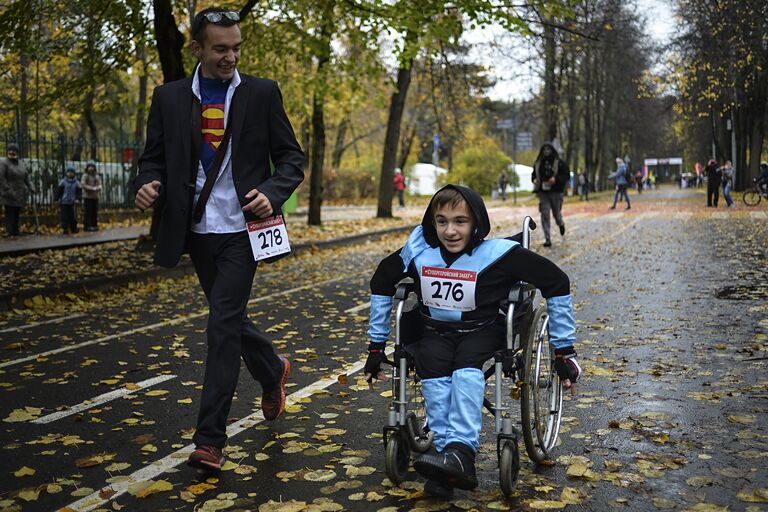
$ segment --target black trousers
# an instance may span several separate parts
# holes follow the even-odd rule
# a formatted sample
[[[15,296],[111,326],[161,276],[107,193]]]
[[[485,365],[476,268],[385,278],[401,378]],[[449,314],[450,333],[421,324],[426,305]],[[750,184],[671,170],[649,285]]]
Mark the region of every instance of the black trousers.
[[[451,376],[454,371],[464,368],[473,368],[482,369],[483,363],[489,359],[495,351],[503,348],[505,340],[505,325],[499,322],[475,332],[460,334],[446,334],[442,335],[428,328],[424,330],[424,335],[417,345],[415,358],[417,374],[424,379],[444,377]]]
[[[719,190],[720,182],[716,182],[712,180],[708,181],[707,198],[707,206],[713,206],[717,208],[719,199]]]
[[[226,424],[238,380],[242,357],[250,373],[266,391],[275,388],[279,383],[282,365],[271,343],[256,327],[247,315],[247,305],[257,264],[254,260],[247,232],[225,234],[189,234],[188,240],[191,258],[199,280],[209,304],[209,315],[207,325],[207,353],[202,394],[196,432],[193,439],[195,445],[206,444],[222,448],[226,442]]]
[[[15,236],[19,234],[19,219],[20,215],[21,207],[5,205],[4,209],[5,213],[5,230],[7,235],[11,236]]]
[[[60,206],[60,217],[62,229],[65,234],[71,231],[73,233],[77,233],[78,231],[75,209],[75,205],[73,204],[70,205],[62,204]]]
[[[91,228],[96,228],[98,223],[97,217],[98,209],[98,199],[92,199],[86,198],[83,200],[84,204],[84,226],[86,229]]]

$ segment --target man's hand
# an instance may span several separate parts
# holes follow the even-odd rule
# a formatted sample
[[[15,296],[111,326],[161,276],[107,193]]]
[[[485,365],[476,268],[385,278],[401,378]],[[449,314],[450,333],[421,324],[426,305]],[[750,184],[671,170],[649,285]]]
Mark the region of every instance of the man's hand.
[[[161,182],[157,180],[143,185],[136,194],[135,203],[136,207],[143,212],[154,204],[160,194]]]
[[[253,199],[247,205],[242,208],[243,211],[249,211],[258,217],[263,218],[271,216],[273,213],[273,209],[269,200],[265,195],[260,193],[257,189],[253,189],[245,195],[245,199]]]
[[[373,381],[376,379],[383,381],[387,381],[391,379],[381,370],[381,363],[386,361],[386,356],[384,352],[385,343],[372,343],[369,345],[368,356],[364,368],[364,376],[370,387],[373,388]]]
[[[546,182],[550,184],[554,184],[556,180],[554,176],[550,178],[546,181]]]
[[[562,382],[564,389],[570,389],[572,396],[576,396],[576,384],[580,377],[582,369],[577,359],[575,350],[571,347],[555,349],[555,369]]]

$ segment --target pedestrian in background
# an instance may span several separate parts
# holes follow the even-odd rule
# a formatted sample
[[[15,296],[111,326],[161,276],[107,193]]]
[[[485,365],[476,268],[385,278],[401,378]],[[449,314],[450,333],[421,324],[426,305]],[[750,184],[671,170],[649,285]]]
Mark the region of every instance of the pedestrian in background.
[[[83,189],[84,201],[84,227],[85,231],[98,231],[98,209],[99,195],[102,188],[101,180],[98,174],[95,161],[89,160],[86,164],[85,172],[82,176],[81,181],[81,185]]]
[[[393,185],[397,195],[399,204],[399,208],[402,209],[405,207],[404,200],[405,183],[405,179],[400,168],[395,168],[395,175],[393,179]]]
[[[618,200],[620,196],[626,200],[627,204],[626,210],[632,209],[631,208],[630,200],[628,194],[627,189],[632,179],[628,167],[620,157],[616,157],[616,163],[617,167],[616,171],[608,176],[608,179],[616,179],[616,187],[613,204],[609,209],[615,209]]]
[[[552,143],[544,143],[534,163],[534,169],[532,173],[532,179],[534,186],[534,191],[539,197],[539,210],[541,214],[541,223],[545,238],[544,247],[552,246],[550,232],[550,212],[551,212],[560,231],[562,237],[566,231],[562,213],[563,196],[566,185],[570,178],[570,171],[567,164],[559,158],[559,154]]]
[[[734,203],[730,193],[732,187],[733,181],[733,170],[732,163],[729,159],[724,164],[720,169],[720,173],[722,182],[723,192],[723,196],[726,201],[728,209],[729,208],[733,207]]]
[[[20,212],[26,205],[29,193],[34,193],[26,171],[25,165],[20,159],[20,151],[18,146],[10,143],[7,147],[7,157],[0,161],[0,203],[4,205],[5,221],[5,236],[19,236]]]
[[[711,158],[706,166],[705,171],[708,180],[707,191],[707,207],[718,207],[719,195],[719,190],[721,182],[721,175],[720,168],[717,161]]]
[[[506,199],[506,191],[509,181],[508,176],[506,171],[502,171],[498,181],[499,192],[503,201],[507,200]]]
[[[78,233],[76,211],[76,204],[82,200],[82,188],[80,183],[76,177],[76,172],[74,166],[67,166],[65,173],[65,177],[60,181],[55,194],[55,199],[59,202],[60,208],[60,217],[63,234]]]
[[[283,106],[281,91],[275,81],[238,73],[237,68],[242,43],[239,12],[210,7],[195,14],[191,26],[191,49],[198,61],[193,76],[156,87],[148,114],[146,142],[134,184],[137,208],[143,210],[153,206],[162,194],[164,201],[155,252],[155,263],[169,268],[177,264],[183,252],[188,251],[209,304],[207,327],[207,355],[196,431],[192,439],[196,447],[187,460],[189,466],[218,473],[224,463],[223,449],[227,440],[226,428],[232,400],[237,387],[242,357],[251,376],[262,386],[261,408],[265,419],[274,420],[285,410],[285,387],[291,368],[289,360],[276,354],[272,344],[248,317],[247,310],[257,264],[254,254],[262,249],[255,235],[253,247],[246,223],[266,219],[278,222],[281,207],[302,181],[305,159]],[[261,287],[259,294],[269,294],[271,290]]]
[[[588,201],[589,185],[589,180],[586,172],[581,171],[578,175],[578,180],[580,199],[584,201]]]

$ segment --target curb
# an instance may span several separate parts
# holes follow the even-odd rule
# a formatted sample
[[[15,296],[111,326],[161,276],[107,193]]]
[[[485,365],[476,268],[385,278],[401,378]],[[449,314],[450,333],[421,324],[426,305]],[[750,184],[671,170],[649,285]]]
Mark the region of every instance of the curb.
[[[36,288],[15,292],[0,294],[0,311],[5,311],[16,308],[26,308],[24,301],[36,296],[51,297],[64,294],[110,290],[134,282],[147,282],[163,278],[173,278],[186,276],[194,273],[194,268],[192,262],[187,260],[172,268],[165,268],[159,267],[121,275],[91,278],[61,285]],[[413,230],[413,225],[409,225],[321,241],[297,244],[292,247],[291,255],[310,249],[324,249],[349,245],[363,241],[371,241],[392,234]]]

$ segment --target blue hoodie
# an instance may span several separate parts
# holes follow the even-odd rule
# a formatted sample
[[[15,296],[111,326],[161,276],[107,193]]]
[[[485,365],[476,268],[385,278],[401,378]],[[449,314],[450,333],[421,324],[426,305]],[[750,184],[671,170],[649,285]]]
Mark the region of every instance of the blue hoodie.
[[[57,196],[61,205],[73,205],[82,196],[82,191],[80,183],[75,176],[72,177],[66,176],[60,181]]]

